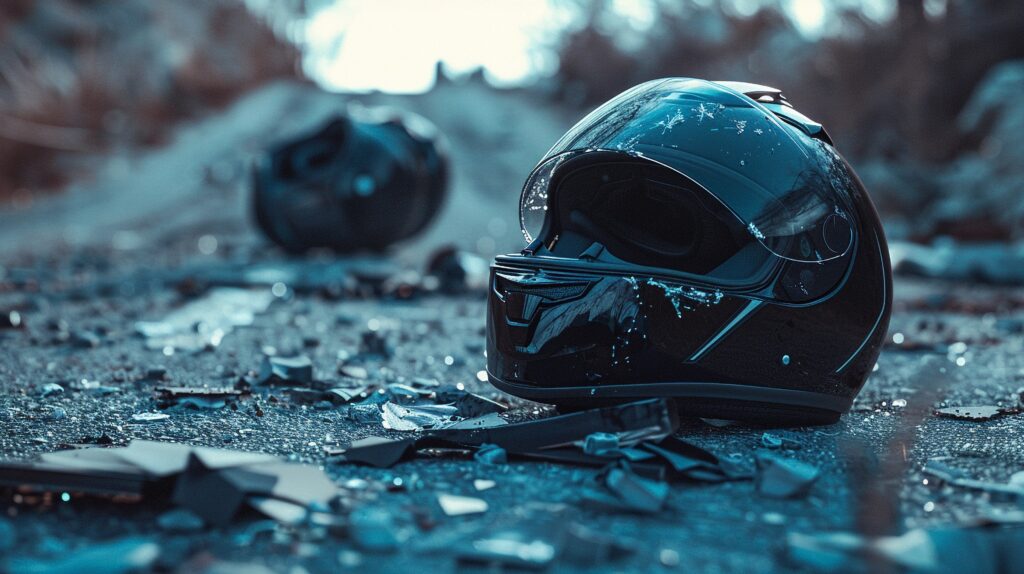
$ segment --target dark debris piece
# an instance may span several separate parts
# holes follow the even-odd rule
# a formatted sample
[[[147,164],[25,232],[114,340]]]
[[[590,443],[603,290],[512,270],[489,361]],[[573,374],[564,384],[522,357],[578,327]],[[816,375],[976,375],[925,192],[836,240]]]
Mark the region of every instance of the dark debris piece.
[[[336,405],[347,404],[356,401],[360,401],[369,397],[376,389],[375,385],[363,384],[358,385],[333,387],[325,391],[324,395],[327,400]]]
[[[389,467],[426,449],[462,451],[475,451],[478,461],[490,463],[500,450],[507,459],[524,459],[600,468],[620,460],[628,462],[632,473],[651,480],[687,480],[713,482],[749,479],[752,475],[706,450],[670,435],[678,427],[674,408],[666,399],[654,399],[628,404],[513,424],[508,423],[496,413],[462,421],[414,437],[399,439],[371,437],[353,442],[350,448],[327,452],[331,455],[342,455],[342,461],[379,467]],[[381,415],[377,405],[349,406],[349,417],[365,408],[367,418],[376,423]],[[635,446],[622,446],[638,442]]]
[[[414,438],[392,439],[374,436],[353,441],[349,447],[336,453],[331,452],[327,454],[344,454],[345,461],[380,468],[388,468],[402,460],[412,453],[418,440]]]
[[[39,463],[0,462],[0,485],[16,488],[25,492],[76,492],[84,494],[160,503],[171,502],[194,513],[207,523],[221,525],[230,521],[243,509],[263,510],[265,503],[262,499],[271,499],[298,506],[301,510],[326,508],[337,492],[334,484],[321,470],[310,466],[286,463],[271,455],[161,442],[137,440],[122,448],[88,448],[43,454]]]
[[[155,390],[158,408],[182,407],[200,409],[219,409],[236,400],[244,394],[242,390],[225,387],[160,387]]]
[[[667,434],[672,432],[679,426],[675,410],[666,399],[654,399],[628,404],[513,424],[509,424],[495,412],[473,419],[464,420],[441,429],[432,430],[415,439],[389,439],[373,437],[354,442],[350,448],[340,452],[346,461],[381,466],[390,466],[422,449],[431,448],[477,449],[485,444],[492,444],[502,448],[510,455],[530,457],[535,455],[542,459],[557,447],[567,447],[595,432],[624,432],[655,428]],[[375,405],[366,405],[367,416],[379,418],[380,414]],[[362,412],[363,405],[354,405],[348,408],[350,419],[355,411]],[[609,460],[597,458],[598,466],[606,464]]]
[[[734,465],[722,460],[711,452],[673,436],[669,436],[657,442],[646,442],[642,444],[641,448],[656,455],[667,463],[670,469],[669,477],[674,480],[689,480],[707,482],[720,482],[734,480],[742,480],[751,478],[751,474],[738,468]]]
[[[385,336],[377,331],[369,330],[362,332],[359,350],[361,356],[385,359],[390,358],[391,354],[391,348]]]
[[[519,423],[468,430],[448,428],[432,432],[431,435],[467,446],[479,446],[487,442],[503,447],[511,454],[532,452],[539,449],[570,445],[595,432],[606,432],[615,433],[656,428],[668,435],[678,427],[678,420],[674,406],[667,399],[651,399],[626,404]]]
[[[805,496],[819,476],[819,471],[817,467],[798,460],[781,457],[766,451],[759,451],[756,455],[757,470],[756,481],[757,489],[762,495],[773,498],[795,498]]]
[[[629,465],[624,463],[617,466],[609,466],[598,478],[598,482],[604,489],[588,489],[584,491],[583,498],[586,503],[614,510],[649,514],[656,513],[662,509],[668,494],[668,483],[644,478],[633,472]]]
[[[261,364],[259,378],[259,384],[293,384],[303,386],[310,386],[313,382],[313,365],[308,356],[301,355],[293,357],[266,356]]]
[[[473,418],[492,413],[500,413],[508,410],[507,406],[483,396],[453,387],[447,387],[436,390],[436,400],[441,403],[452,403],[458,411],[458,415],[464,418]]]
[[[476,254],[451,247],[443,247],[435,252],[430,258],[426,271],[427,275],[436,279],[438,290],[446,294],[459,294],[468,292],[485,290],[489,277],[489,262]]]

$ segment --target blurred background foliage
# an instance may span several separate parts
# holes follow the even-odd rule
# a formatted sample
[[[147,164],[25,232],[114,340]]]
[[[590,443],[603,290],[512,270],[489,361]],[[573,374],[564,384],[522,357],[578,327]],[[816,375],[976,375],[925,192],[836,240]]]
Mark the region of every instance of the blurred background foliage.
[[[781,88],[800,111],[823,123],[866,182],[895,236],[923,240],[945,235],[965,240],[1018,240],[1024,231],[1024,148],[1015,142],[1024,125],[1024,111],[1017,102],[1024,89],[1024,3],[1019,0],[728,0],[720,3],[703,0],[542,0],[501,5],[506,9],[537,12],[549,24],[532,31],[537,68],[516,81],[499,82],[578,115],[629,86],[655,77],[682,76],[751,81]],[[0,8],[0,201],[16,204],[25,197],[54,190],[86,172],[90,159],[114,150],[159,144],[177,122],[216,112],[239,95],[277,78],[323,82],[307,63],[319,40],[336,49],[354,32],[329,10],[359,0],[195,0],[169,3],[144,0],[5,0]],[[423,50],[435,28],[438,41],[452,36],[441,24],[477,32],[453,48],[469,54],[486,47],[488,36],[509,25],[496,3],[427,3],[418,6],[438,18],[414,22],[427,36],[384,38],[399,57]],[[396,3],[380,2],[383,33],[412,17]],[[392,73],[384,52],[362,56],[365,64]],[[329,14],[306,28],[316,14]],[[446,59],[437,69],[451,69]]]

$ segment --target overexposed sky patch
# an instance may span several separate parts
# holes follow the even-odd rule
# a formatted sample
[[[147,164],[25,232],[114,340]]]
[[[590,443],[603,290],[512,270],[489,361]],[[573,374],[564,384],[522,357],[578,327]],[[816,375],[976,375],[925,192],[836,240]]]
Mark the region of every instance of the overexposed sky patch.
[[[521,0],[514,2],[491,0],[446,0],[442,2],[427,2],[420,0],[343,0],[311,14],[305,33],[306,72],[327,88],[342,91],[362,91],[377,90],[399,93],[415,93],[429,90],[433,86],[436,62],[443,62],[448,71],[455,74],[467,73],[482,66],[489,81],[499,85],[516,84],[533,75],[552,72],[557,65],[552,55],[541,49],[545,34],[552,36],[571,21],[572,14],[546,0]]]

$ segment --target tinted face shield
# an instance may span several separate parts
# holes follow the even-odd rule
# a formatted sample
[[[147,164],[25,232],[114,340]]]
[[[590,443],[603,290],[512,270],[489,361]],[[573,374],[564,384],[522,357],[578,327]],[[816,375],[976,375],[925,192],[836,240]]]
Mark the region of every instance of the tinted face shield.
[[[857,239],[855,216],[850,206],[855,184],[845,163],[825,141],[814,138],[789,125],[764,106],[724,86],[700,80],[657,80],[634,88],[595,110],[564,136],[529,177],[521,198],[520,214],[523,233],[539,254],[561,257],[569,251],[557,249],[564,230],[576,230],[589,213],[571,215],[573,198],[590,195],[592,204],[604,206],[605,238],[621,238],[628,233],[635,249],[609,249],[612,255],[630,263],[706,285],[732,290],[760,279],[758,261],[816,264],[845,261]],[[581,162],[650,165],[645,174],[628,173],[634,184],[622,184],[623,173],[591,173],[596,177],[609,177],[611,181],[586,180],[580,169]],[[715,271],[720,264],[741,251],[745,260]]]

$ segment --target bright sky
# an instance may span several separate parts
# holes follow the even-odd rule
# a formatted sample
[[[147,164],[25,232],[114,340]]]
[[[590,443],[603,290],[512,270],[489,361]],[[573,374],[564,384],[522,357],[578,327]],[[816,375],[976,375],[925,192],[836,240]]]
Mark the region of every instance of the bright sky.
[[[553,71],[557,64],[551,55],[535,48],[546,33],[552,35],[571,21],[572,13],[544,0],[495,1],[489,0],[446,0],[442,2],[427,2],[420,0],[342,0],[314,14],[306,31],[307,50],[306,72],[329,89],[353,91],[423,92],[433,85],[436,62],[442,61],[450,73],[466,73],[483,66],[489,81],[499,85],[515,84],[535,74]]]
[[[450,74],[466,73],[482,67],[488,80],[497,85],[513,85],[554,72],[557,64],[554,54],[544,49],[544,44],[578,17],[574,4],[552,0],[336,0],[311,14],[299,35],[305,49],[304,67],[307,75],[329,90],[357,92],[376,90],[397,93],[416,93],[428,90],[433,86],[436,63],[441,61]],[[812,37],[823,33],[828,14],[827,7],[840,3],[861,8],[868,17],[882,19],[891,11],[891,3],[884,0],[783,0],[782,6],[803,33]],[[611,0],[611,8],[637,29],[643,30],[655,22],[650,0]],[[753,13],[764,0],[732,0],[734,8],[742,13]],[[262,4],[262,0],[248,0],[253,5]]]

